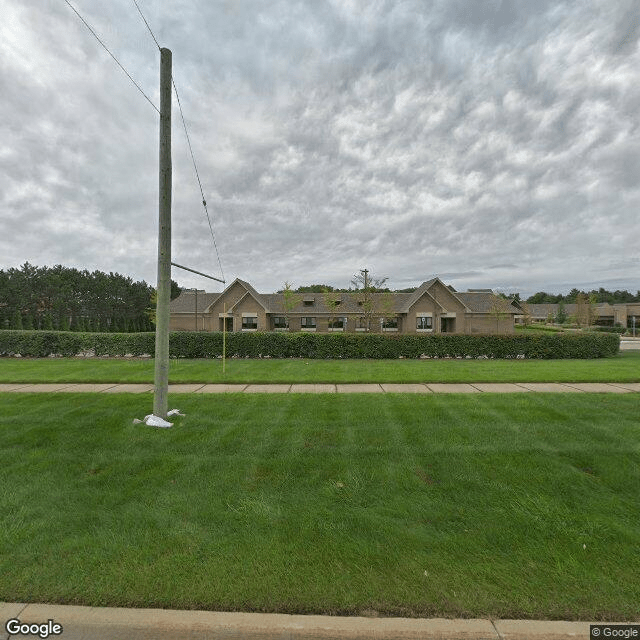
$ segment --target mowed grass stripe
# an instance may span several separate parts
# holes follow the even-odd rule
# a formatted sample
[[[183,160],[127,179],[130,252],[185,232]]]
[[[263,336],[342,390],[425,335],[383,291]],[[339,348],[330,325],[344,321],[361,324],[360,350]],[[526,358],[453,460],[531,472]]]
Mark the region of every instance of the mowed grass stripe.
[[[352,383],[415,383],[516,382],[640,382],[640,351],[624,351],[614,357],[592,360],[469,360],[447,359],[415,360],[329,360],[267,359],[261,360],[233,359],[227,361],[224,376],[220,360],[171,360],[169,376],[171,383],[240,383],[249,384],[282,383],[290,384],[303,383],[329,384]],[[0,383],[153,383],[153,360],[52,358],[38,359],[0,358]]]
[[[159,430],[130,422],[150,411],[148,398],[132,395],[58,394],[1,395],[0,438],[0,576],[0,600],[94,605],[345,614],[374,610],[386,615],[572,619],[635,619],[640,598],[640,521],[640,429],[635,396],[528,394],[507,395],[327,395],[179,396],[179,406],[186,414],[173,429]]]

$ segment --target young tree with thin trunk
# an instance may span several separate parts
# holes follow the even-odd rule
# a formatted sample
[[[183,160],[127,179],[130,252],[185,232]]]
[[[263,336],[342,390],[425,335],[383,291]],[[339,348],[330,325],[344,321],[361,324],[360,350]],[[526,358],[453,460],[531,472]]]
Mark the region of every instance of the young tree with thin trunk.
[[[337,307],[341,304],[341,294],[331,291],[325,291],[323,294],[323,300],[329,311],[329,328],[331,328],[335,321]]]
[[[285,281],[285,286],[282,292],[283,296],[283,300],[282,305],[287,329],[289,330],[290,326],[290,315],[293,311],[302,301],[302,296],[298,295],[292,288],[291,283]]]
[[[381,320],[383,324],[385,320],[391,320],[395,319],[396,324],[398,320],[395,311],[395,297],[390,291],[386,291],[381,294],[379,299],[376,311],[376,314]]]
[[[493,295],[493,297],[489,313],[496,321],[496,333],[500,333],[499,326],[500,320],[507,318],[509,314],[508,314],[506,306],[508,302],[498,296]]]
[[[532,317],[531,310],[528,304],[525,302],[520,301],[519,306],[522,312],[522,320],[523,326],[528,327],[532,321]]]
[[[388,279],[388,277],[379,278],[369,275],[368,269],[363,269],[358,273],[354,274],[351,283],[355,291],[353,295],[356,302],[360,310],[361,315],[364,319],[365,329],[367,332],[371,331],[372,320],[379,315],[379,309],[373,294],[382,290],[384,284]]]
[[[590,296],[580,291],[576,296],[575,300],[576,308],[576,323],[580,328],[584,327],[587,328],[595,324],[597,316],[597,310],[595,300],[595,296]]]

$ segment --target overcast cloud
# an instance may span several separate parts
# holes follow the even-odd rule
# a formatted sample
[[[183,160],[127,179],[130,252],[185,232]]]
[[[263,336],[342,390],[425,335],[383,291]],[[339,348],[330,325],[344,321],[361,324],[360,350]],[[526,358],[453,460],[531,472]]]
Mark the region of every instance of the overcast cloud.
[[[286,279],[296,285],[320,282],[347,287],[353,272],[365,266],[397,288],[416,285],[436,273],[457,288],[486,287],[512,292],[561,291],[573,286],[639,289],[640,115],[640,6],[636,0],[263,0],[137,0],[162,46],[172,49],[174,76],[181,98],[227,281],[240,276],[265,293],[281,288]],[[55,264],[119,272],[155,284],[157,250],[158,116],[63,0],[0,0],[0,128],[0,267]],[[70,0],[157,106],[160,54],[131,0]],[[177,107],[173,104],[173,261],[221,276]],[[218,284],[174,269],[173,278],[185,286],[219,290]]]

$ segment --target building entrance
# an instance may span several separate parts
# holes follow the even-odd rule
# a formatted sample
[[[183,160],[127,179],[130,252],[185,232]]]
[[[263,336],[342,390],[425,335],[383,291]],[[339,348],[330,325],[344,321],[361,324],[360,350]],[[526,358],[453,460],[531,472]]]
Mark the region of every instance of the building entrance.
[[[441,319],[441,333],[455,333],[455,318],[443,317]]]
[[[233,317],[220,317],[219,320],[219,331],[233,332]]]

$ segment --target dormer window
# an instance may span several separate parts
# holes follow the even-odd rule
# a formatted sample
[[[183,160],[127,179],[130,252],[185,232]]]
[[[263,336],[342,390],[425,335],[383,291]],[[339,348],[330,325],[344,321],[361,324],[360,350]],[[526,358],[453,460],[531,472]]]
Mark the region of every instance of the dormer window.
[[[304,296],[303,301],[304,306],[313,306],[315,299],[314,297],[305,297]]]

